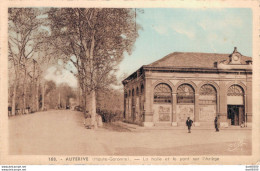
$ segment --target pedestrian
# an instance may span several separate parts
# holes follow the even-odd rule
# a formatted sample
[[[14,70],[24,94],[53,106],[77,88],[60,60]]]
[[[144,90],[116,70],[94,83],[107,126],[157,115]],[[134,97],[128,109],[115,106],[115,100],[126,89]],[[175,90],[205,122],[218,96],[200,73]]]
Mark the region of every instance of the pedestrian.
[[[191,133],[191,127],[193,122],[190,118],[189,116],[186,121],[186,125],[188,128],[188,133]]]
[[[216,116],[214,121],[216,132],[219,132],[219,124],[218,117]]]

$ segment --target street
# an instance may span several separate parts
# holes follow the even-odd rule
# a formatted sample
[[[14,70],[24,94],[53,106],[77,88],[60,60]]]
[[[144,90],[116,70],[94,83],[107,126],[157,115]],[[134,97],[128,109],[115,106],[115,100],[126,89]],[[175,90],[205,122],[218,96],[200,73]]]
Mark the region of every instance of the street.
[[[186,129],[170,129],[166,130],[160,129],[139,129],[132,132],[125,128],[120,131],[108,129],[110,125],[106,125],[102,128],[94,130],[86,129],[83,124],[83,114],[79,112],[67,110],[51,110],[53,111],[40,112],[31,114],[15,116],[9,118],[9,153],[17,155],[134,155],[162,155],[246,155],[250,155],[252,146],[251,134],[251,130],[228,129],[217,132],[211,129],[204,130],[200,129],[194,129],[191,134],[188,134]]]

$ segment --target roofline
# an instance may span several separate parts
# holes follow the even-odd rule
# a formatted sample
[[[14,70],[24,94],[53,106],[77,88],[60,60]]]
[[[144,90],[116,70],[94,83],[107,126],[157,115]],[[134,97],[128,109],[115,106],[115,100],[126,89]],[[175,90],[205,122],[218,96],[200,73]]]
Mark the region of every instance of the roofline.
[[[143,66],[144,70],[147,71],[147,70],[154,71],[169,71],[186,72],[190,72],[199,71],[203,72],[220,73],[232,73],[240,71],[243,72],[252,72],[252,69],[221,69],[217,68],[203,67],[157,67]]]
[[[141,67],[126,78],[121,82],[124,84],[124,81],[129,80],[131,80],[129,79],[135,75],[133,74],[137,74],[137,70],[138,71],[142,69],[145,71],[168,71],[185,72],[190,72],[199,71],[203,73],[205,72],[214,73],[232,73],[240,71],[241,72],[249,72],[247,73],[252,74],[252,69],[223,69],[208,67],[156,67],[145,65],[144,65]],[[248,64],[244,64],[242,65],[246,65]]]
[[[215,53],[201,52],[181,52],[175,51],[177,52],[173,52],[155,61],[147,65],[151,65],[151,66],[156,63],[162,60],[164,60],[164,59],[169,57],[174,54],[181,53],[190,53],[194,54],[198,53],[203,54],[209,54],[213,55],[211,54],[220,55],[227,55],[227,57],[229,57],[233,54],[231,53],[232,54],[228,53]],[[245,56],[241,54],[238,52],[236,53],[238,53],[242,56],[247,57],[249,56]]]
[[[212,68],[214,67],[199,67],[195,66],[193,67],[187,66],[175,67],[177,66],[171,67],[164,67],[166,66],[161,67],[157,67],[145,65],[142,66],[144,70],[150,69],[148,70],[155,70],[153,71],[158,70],[178,70],[182,69],[180,70],[186,69],[201,70],[214,70],[225,71],[223,70],[231,71],[235,71],[239,70],[243,71],[247,70],[252,71],[252,69],[221,69],[216,67]],[[248,64],[242,64],[240,65],[248,66]]]
[[[134,72],[127,77],[123,80],[122,80],[123,85],[125,83],[123,83],[126,79],[127,80],[135,74],[137,74],[137,70],[138,71],[144,68],[144,65],[142,66]]]

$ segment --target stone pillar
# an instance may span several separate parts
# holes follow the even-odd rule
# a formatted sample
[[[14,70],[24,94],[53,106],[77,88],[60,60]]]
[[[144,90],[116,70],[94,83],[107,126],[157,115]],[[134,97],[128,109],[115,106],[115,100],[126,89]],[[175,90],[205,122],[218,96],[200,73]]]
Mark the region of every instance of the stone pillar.
[[[125,92],[124,94],[124,109],[123,113],[124,111],[123,116],[124,120],[126,117],[126,103],[127,97],[125,96]]]
[[[140,107],[139,105],[140,105],[139,99],[140,100],[139,96],[140,95],[136,96],[135,103],[135,119],[138,123],[140,120],[139,121],[140,115],[140,109],[139,111]]]
[[[218,116],[220,112],[220,98],[219,91],[218,90],[217,95],[216,99],[217,97],[216,102],[216,116]]]
[[[199,119],[199,94],[196,93],[195,96],[194,113],[194,126],[200,126]]]
[[[177,94],[176,93],[172,93],[172,126],[177,126],[178,125],[177,122],[176,105],[177,107],[177,96],[176,98]]]
[[[129,98],[127,96],[126,101],[126,107],[125,112],[126,110],[125,119],[129,118],[128,117],[129,107]]]
[[[247,100],[248,102],[247,96],[245,93],[243,98],[244,100],[244,118],[242,118],[246,123],[245,124],[247,125],[248,118],[247,114],[248,116]]]
[[[132,113],[132,100],[130,95],[129,99],[129,103],[128,106],[129,104],[128,117],[128,121],[131,121]]]
[[[154,126],[153,117],[153,98],[152,81],[148,79],[146,79],[145,82],[145,87],[144,91],[145,95],[145,99],[144,108],[145,108],[144,113],[145,111],[144,116],[144,121],[143,126],[147,127],[151,127]]]
[[[224,81],[222,81],[220,82],[219,99],[219,115],[220,123],[220,127],[228,127],[227,112],[227,93],[226,86]]]
[[[144,115],[145,111],[144,106],[145,101],[144,100],[144,91],[141,96],[141,101],[140,99],[141,104],[141,108],[142,120],[141,122],[144,122]]]
[[[247,117],[247,125],[250,126],[252,125],[252,81],[250,78],[247,83],[247,90],[245,98],[246,103],[245,108],[245,113]]]

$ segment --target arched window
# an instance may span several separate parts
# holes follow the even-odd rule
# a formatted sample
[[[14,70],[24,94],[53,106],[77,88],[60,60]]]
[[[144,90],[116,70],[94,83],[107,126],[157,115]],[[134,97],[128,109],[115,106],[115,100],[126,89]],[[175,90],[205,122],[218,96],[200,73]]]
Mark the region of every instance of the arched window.
[[[243,90],[240,86],[236,85],[233,85],[229,87],[227,95],[230,96],[243,96],[244,95],[244,91]]]
[[[207,84],[203,85],[200,89],[200,95],[208,95],[212,96],[216,95],[216,91],[214,87],[213,86],[209,84]]]
[[[154,90],[154,103],[171,103],[172,101],[172,91],[170,87],[166,84],[165,83],[161,83],[157,85]]]
[[[135,94],[134,89],[132,89],[132,114],[136,113],[134,112],[135,104],[135,96],[134,98]]]
[[[177,103],[194,103],[195,97],[195,93],[193,88],[188,84],[183,84],[179,86],[177,90]]]
[[[199,103],[202,104],[216,104],[216,97],[217,93],[215,88],[211,85],[210,84],[206,84],[204,85],[200,88],[200,90]]]
[[[145,93],[144,92],[144,87],[142,83],[141,88],[141,94]]]
[[[129,98],[131,95],[131,91],[129,89]]]
[[[124,97],[127,98],[127,91],[124,92]]]

